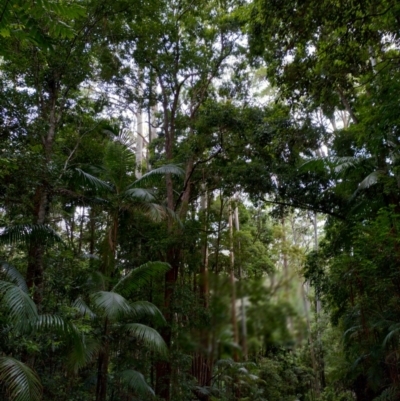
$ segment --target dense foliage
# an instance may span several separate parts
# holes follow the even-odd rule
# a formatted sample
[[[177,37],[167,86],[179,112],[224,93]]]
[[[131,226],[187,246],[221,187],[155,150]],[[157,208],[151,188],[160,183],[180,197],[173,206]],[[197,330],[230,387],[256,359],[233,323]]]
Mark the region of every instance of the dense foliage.
[[[399,238],[400,222],[400,141],[398,104],[400,85],[400,6],[395,0],[324,1],[227,0],[221,1],[161,0],[0,0],[0,398],[9,401],[120,401],[154,399],[169,401],[258,401],[388,401],[400,398],[400,269]]]

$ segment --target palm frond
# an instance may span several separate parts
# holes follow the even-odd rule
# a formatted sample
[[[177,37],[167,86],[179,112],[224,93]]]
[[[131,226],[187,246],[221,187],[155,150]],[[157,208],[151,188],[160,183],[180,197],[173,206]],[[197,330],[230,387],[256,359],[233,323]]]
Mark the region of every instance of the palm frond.
[[[25,364],[11,357],[0,357],[0,383],[4,385],[11,401],[37,401],[41,400],[42,388],[40,381],[36,373]]]
[[[154,195],[152,190],[148,189],[140,188],[131,188],[127,190],[126,190],[124,194],[125,198],[133,198],[134,200],[138,200],[144,202],[153,202],[155,199]]]
[[[380,177],[381,177],[385,174],[384,171],[380,170],[376,170],[363,179],[363,181],[359,183],[358,188],[360,190],[369,188],[369,187],[378,183]]]
[[[71,347],[71,351],[67,358],[67,366],[70,371],[76,373],[82,368],[92,361],[99,352],[101,348],[101,342],[100,342],[93,338],[82,336],[82,341],[76,345],[76,344]]]
[[[21,325],[21,324],[26,325],[38,318],[37,309],[35,304],[26,292],[19,287],[11,283],[3,281],[0,281],[0,296],[3,302],[6,306],[8,310],[11,321],[16,324]]]
[[[91,318],[92,319],[96,316],[95,314],[89,307],[81,297],[79,297],[74,301],[73,305],[78,311],[81,316],[87,316]]]
[[[119,294],[115,292],[101,291],[92,294],[91,298],[96,307],[103,311],[103,312],[109,319],[113,319],[123,315],[131,314],[132,310],[128,301],[124,297]]]
[[[145,174],[139,179],[134,182],[131,187],[136,187],[145,185],[146,186],[159,182],[159,175],[165,175],[169,174],[181,177],[184,175],[184,170],[180,167],[176,165],[172,164],[168,164],[152,170]]]
[[[60,316],[56,315],[44,314],[46,315],[39,315],[36,320],[32,321],[32,326],[35,331],[48,331],[53,330],[66,336],[70,335],[77,331],[75,327],[69,322],[65,320]]]
[[[155,396],[153,389],[146,383],[144,376],[140,372],[133,370],[126,370],[117,374],[121,379],[122,383],[131,389],[136,393],[143,396]]]
[[[127,331],[134,337],[142,342],[152,350],[164,355],[167,353],[167,346],[162,337],[156,330],[148,326],[142,324],[136,323],[131,323],[124,326]]]
[[[135,209],[142,212],[145,215],[149,217],[152,221],[156,222],[160,222],[165,219],[169,216],[174,220],[181,226],[183,225],[180,220],[178,215],[172,210],[165,206],[161,204],[148,202],[142,202],[135,205]]]
[[[28,291],[27,285],[23,277],[19,271],[13,266],[4,261],[0,261],[0,270],[7,279],[12,282],[16,285],[22,290],[27,293]]]
[[[139,317],[146,317],[146,316],[155,318],[159,321],[165,322],[165,319],[163,315],[159,309],[152,303],[147,301],[138,301],[131,304],[132,313],[136,316]]]
[[[129,283],[130,287],[134,289],[140,288],[142,286],[150,283],[152,279],[166,273],[171,267],[168,263],[162,262],[148,262],[132,270],[119,281],[114,287],[112,291],[115,291],[117,287],[125,283]]]
[[[325,158],[313,158],[311,159],[306,161],[298,167],[300,172],[317,171],[323,171],[326,169],[327,165],[327,159]]]
[[[373,401],[394,401],[398,399],[399,392],[399,388],[395,386],[391,386],[387,388],[377,397],[373,399],[375,400]]]
[[[92,189],[97,191],[104,190],[111,192],[114,190],[113,187],[106,182],[82,170],[78,168],[74,169],[77,173],[78,178],[81,180],[82,184],[89,185]]]
[[[40,224],[22,224],[20,225],[16,225],[5,227],[3,231],[0,235],[0,244],[14,244],[19,242],[24,241],[28,243],[33,239],[39,241],[48,245],[52,245],[55,243],[63,243],[62,238],[56,233],[54,229],[46,225]]]
[[[350,168],[354,167],[361,162],[365,160],[364,158],[356,157],[336,157],[331,159],[333,164],[335,165],[334,170],[337,173],[341,173],[346,171]]]

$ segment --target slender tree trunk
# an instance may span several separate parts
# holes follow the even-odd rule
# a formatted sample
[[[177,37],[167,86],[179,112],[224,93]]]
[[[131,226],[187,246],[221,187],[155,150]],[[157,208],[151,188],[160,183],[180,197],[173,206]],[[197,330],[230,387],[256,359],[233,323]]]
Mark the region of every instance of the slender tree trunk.
[[[200,348],[193,356],[193,359],[191,371],[192,375],[196,378],[198,386],[202,387],[211,385],[211,379],[213,362],[212,357],[210,354],[210,343],[209,328],[207,327],[200,330],[199,336]],[[200,206],[203,230],[201,250],[202,252],[202,262],[200,272],[200,283],[199,287],[200,299],[204,308],[208,309],[209,286],[208,281],[208,241],[207,230],[208,226],[207,221],[208,208],[207,195],[206,191],[201,197]],[[197,391],[196,395],[200,401],[208,401],[210,397],[206,394]]]
[[[33,288],[33,298],[39,309],[43,299],[44,272],[43,259],[45,248],[43,242],[36,238],[32,238],[29,245],[28,254],[28,260],[26,278],[28,288]],[[43,139],[43,148],[45,156],[45,160],[43,168],[45,174],[52,157],[52,150],[56,131],[56,127],[60,117],[56,113],[56,108],[57,94],[55,90],[50,96],[49,103],[49,110],[48,114],[43,110],[44,115],[48,118],[49,128],[46,135]],[[50,206],[49,184],[45,177],[40,184],[36,187],[34,198],[33,213],[33,224],[38,225],[43,225],[46,221]]]
[[[234,342],[239,345],[239,337],[237,321],[236,312],[236,285],[235,272],[234,268],[235,268],[234,252],[233,229],[233,213],[231,201],[229,203],[229,217],[228,215],[229,221],[229,244],[230,252],[229,250],[230,258],[230,273],[231,295],[231,320],[232,328],[234,336]],[[236,350],[234,356],[234,360],[238,362],[238,355]]]
[[[320,327],[321,321],[321,301],[317,293],[315,297],[316,305],[316,318],[317,322],[318,352],[318,371],[320,384],[320,388],[324,389],[326,385],[325,374],[325,365],[323,349],[321,341],[321,331]],[[317,213],[315,212],[313,217],[314,239],[314,248],[315,252],[318,252],[318,232],[317,217]]]
[[[143,119],[141,106],[140,99],[137,106],[136,115],[136,129],[137,133],[136,138],[136,177],[141,179],[142,173],[143,146],[144,141],[143,134]],[[142,94],[141,82],[139,82],[138,94],[140,98]],[[141,75],[140,70],[138,74],[139,76],[139,80]]]
[[[103,331],[104,341],[103,346],[98,357],[97,385],[96,386],[96,396],[95,401],[106,401],[107,393],[107,386],[109,355],[109,344],[108,335],[109,329],[108,320],[106,317]]]

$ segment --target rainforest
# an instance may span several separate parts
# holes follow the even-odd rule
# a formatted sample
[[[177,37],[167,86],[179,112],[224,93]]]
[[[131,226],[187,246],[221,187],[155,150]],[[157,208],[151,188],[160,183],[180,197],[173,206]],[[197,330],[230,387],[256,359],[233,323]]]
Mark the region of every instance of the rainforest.
[[[0,401],[400,401],[400,2],[393,0],[0,0]]]

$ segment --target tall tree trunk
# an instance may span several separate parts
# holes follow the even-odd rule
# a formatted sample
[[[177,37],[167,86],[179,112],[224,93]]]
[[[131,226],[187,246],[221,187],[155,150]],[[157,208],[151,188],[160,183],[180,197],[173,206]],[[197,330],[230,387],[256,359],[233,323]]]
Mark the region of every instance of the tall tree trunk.
[[[317,327],[318,347],[318,358],[317,356],[318,364],[318,371],[320,384],[320,388],[324,389],[326,385],[325,372],[325,364],[322,345],[320,323],[321,325],[321,312],[322,310],[321,305],[321,301],[317,292],[315,298],[316,306],[315,304],[316,312]],[[317,213],[315,212],[313,217],[314,239],[314,248],[315,252],[318,252],[318,228]]]
[[[45,248],[43,241],[37,238],[31,238],[28,251],[28,260],[26,278],[28,288],[33,288],[33,298],[40,311],[40,309],[43,298],[44,272],[43,259]],[[49,125],[47,135],[43,138],[42,143],[45,156],[45,160],[43,168],[45,177],[48,166],[51,162],[53,146],[57,124],[61,115],[56,115],[56,108],[57,94],[55,90],[50,96],[49,103],[49,109],[48,114],[43,110],[44,117],[47,117]],[[50,205],[49,182],[48,184],[46,176],[36,188],[33,203],[33,216],[32,223],[36,225],[41,225],[45,224]]]
[[[143,148],[144,139],[143,126],[143,118],[141,106],[141,102],[140,99],[137,106],[136,115],[136,129],[137,133],[136,138],[136,177],[141,179],[142,174],[142,170]],[[142,91],[141,82],[139,82],[138,92],[138,96],[141,97],[142,95]],[[141,74],[139,70],[139,80]]]
[[[196,378],[198,386],[202,387],[211,385],[213,361],[210,352],[210,343],[209,328],[207,327],[203,329],[200,329],[199,338],[199,349],[193,356],[191,374]],[[202,261],[200,271],[200,276],[199,291],[200,299],[204,308],[208,309],[209,304],[208,261],[208,239],[207,230],[208,226],[207,222],[208,208],[209,203],[207,197],[207,193],[205,190],[201,197],[200,204],[200,210],[203,229],[201,249],[202,257]],[[210,396],[201,392],[197,392],[196,395],[200,401],[208,401]]]
[[[241,317],[241,342],[243,358],[245,361],[248,357],[247,340],[247,324],[246,311],[246,307],[244,299],[244,295],[243,293],[240,299]],[[235,227],[237,232],[241,231],[240,230],[239,213],[238,207],[235,207],[234,213]],[[241,262],[239,262],[238,269],[238,274],[239,282],[242,288],[243,281],[242,283],[243,274],[242,269]],[[240,255],[241,246],[240,241],[238,241],[238,251]]]
[[[228,212],[229,214],[228,218],[229,230],[229,239],[230,269],[230,273],[231,295],[231,321],[234,338],[234,342],[239,345],[239,337],[237,321],[236,312],[236,295],[235,268],[234,251],[233,228],[233,217],[232,202],[230,199]],[[238,354],[235,349],[234,356],[234,360],[238,362]]]
[[[104,341],[102,349],[99,354],[98,359],[97,383],[96,388],[96,396],[95,401],[106,401],[107,393],[107,380],[109,359],[109,355],[108,324],[108,318],[105,319],[104,327],[103,331]]]

